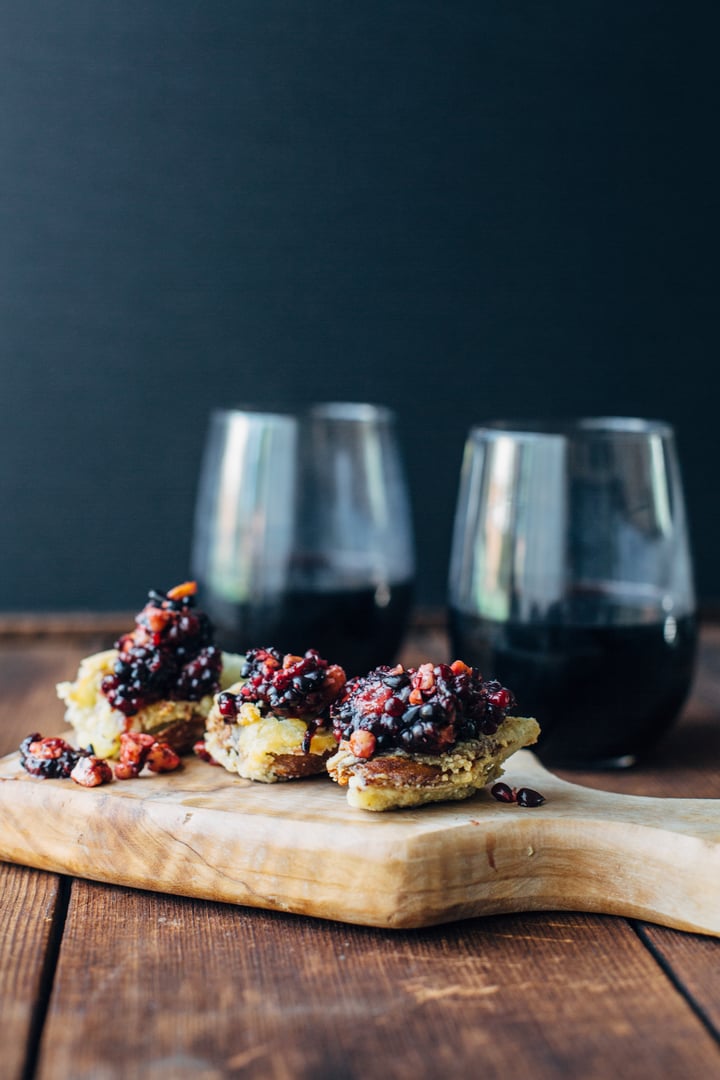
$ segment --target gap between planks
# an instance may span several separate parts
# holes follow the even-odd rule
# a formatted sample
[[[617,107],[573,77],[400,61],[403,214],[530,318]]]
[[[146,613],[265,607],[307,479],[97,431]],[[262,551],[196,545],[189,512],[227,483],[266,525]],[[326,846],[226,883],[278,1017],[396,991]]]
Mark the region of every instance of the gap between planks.
[[[720,1045],[720,1031],[706,1010],[697,999],[691,989],[687,986],[678,970],[675,969],[660,947],[651,940],[648,924],[629,918],[628,923],[634,931],[642,945],[646,948],[665,976],[676,990],[711,1037]]]
[[[57,897],[53,912],[47,947],[41,971],[37,998],[29,1027],[25,1064],[22,1075],[22,1080],[33,1080],[37,1069],[40,1047],[50,1004],[69,907],[73,879],[59,874],[58,879]]]

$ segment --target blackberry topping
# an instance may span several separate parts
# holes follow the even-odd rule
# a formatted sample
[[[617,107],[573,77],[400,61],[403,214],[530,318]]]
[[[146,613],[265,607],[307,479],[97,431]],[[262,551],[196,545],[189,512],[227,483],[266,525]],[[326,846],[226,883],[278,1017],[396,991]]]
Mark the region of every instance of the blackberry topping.
[[[23,740],[19,748],[21,766],[31,775],[47,778],[59,779],[69,777],[79,759],[92,756],[92,748],[84,749],[76,749],[60,737],[44,737],[38,733],[32,733]]]
[[[356,756],[369,757],[377,751],[394,747],[412,753],[439,754],[447,751],[460,742],[495,733],[515,701],[513,694],[494,680],[484,681],[478,670],[456,660],[452,665],[426,663],[416,669],[384,666],[349,681],[343,694],[330,708],[330,717],[336,739],[349,741]],[[371,733],[372,739],[355,735],[359,731]]]
[[[136,628],[114,643],[119,655],[112,672],[102,680],[101,688],[112,707],[129,716],[158,700],[182,700],[197,701],[218,691],[222,660],[221,650],[213,644],[213,627],[207,615],[195,607],[197,586],[194,582],[186,582],[164,593],[154,589],[150,590],[146,605],[136,617]]]
[[[297,717],[307,722],[322,719],[329,706],[343,690],[346,678],[344,670],[339,665],[332,665],[313,649],[309,649],[302,657],[290,654],[283,655],[273,647],[248,650],[241,674],[247,680],[237,695],[227,693],[221,694],[217,702],[222,716],[231,721],[237,713],[237,699],[264,706],[276,716]]]

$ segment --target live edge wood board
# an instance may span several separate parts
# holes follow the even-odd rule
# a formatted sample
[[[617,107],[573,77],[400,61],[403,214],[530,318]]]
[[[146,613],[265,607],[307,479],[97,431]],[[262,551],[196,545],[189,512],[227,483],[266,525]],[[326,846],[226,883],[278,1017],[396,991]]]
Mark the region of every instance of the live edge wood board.
[[[622,795],[583,788],[548,774],[530,751],[520,751],[507,762],[505,779],[514,786],[531,786],[546,795],[545,805],[533,809],[498,803],[486,791],[465,802],[383,813],[352,810],[342,790],[325,778],[266,785],[245,781],[197,759],[186,760],[181,771],[85,789],[68,780],[42,780],[26,775],[16,754],[0,760],[0,859],[103,882],[387,928],[413,928],[496,913],[562,909],[636,917],[676,928],[720,936],[720,800],[668,799]]]

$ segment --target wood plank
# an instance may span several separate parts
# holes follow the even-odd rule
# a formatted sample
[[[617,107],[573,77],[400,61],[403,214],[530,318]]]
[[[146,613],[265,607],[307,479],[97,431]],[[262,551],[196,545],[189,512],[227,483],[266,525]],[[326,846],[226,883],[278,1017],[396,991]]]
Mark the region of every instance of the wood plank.
[[[103,647],[111,647],[112,641],[134,624],[134,613],[126,612],[105,612],[82,611],[74,612],[0,612],[0,641],[25,640],[53,638],[66,641],[72,637],[85,641],[92,637],[100,637],[107,643]]]
[[[639,930],[641,938],[670,972],[696,1008],[698,1013],[720,1041],[720,956],[716,942],[695,934],[681,934],[661,927],[640,925]]]
[[[531,1076],[536,1080],[662,1077],[666,1080],[718,1073],[720,1049],[624,921],[577,915],[498,917],[425,931],[393,933],[204,903],[75,882],[37,1080],[111,1080],[119,1076],[172,1080],[188,1076],[214,1080],[236,1075],[261,1080],[386,1077],[407,1080],[476,1076]]]
[[[74,676],[81,657],[87,654],[86,650],[97,643],[95,638],[79,642],[56,640],[35,642],[31,644],[14,641],[2,643],[0,654],[0,755],[15,751],[24,737],[33,731],[39,731],[45,734],[56,733],[64,728],[64,707],[55,694],[55,683]]]
[[[0,1072],[5,1080],[18,1080],[25,1076],[26,1060],[39,1034],[39,1025],[42,1020],[42,1007],[52,974],[56,943],[55,938],[60,931],[65,905],[59,879],[56,875],[0,864],[0,895],[2,899],[2,917],[0,921],[0,1046],[2,1050],[2,1065]]]

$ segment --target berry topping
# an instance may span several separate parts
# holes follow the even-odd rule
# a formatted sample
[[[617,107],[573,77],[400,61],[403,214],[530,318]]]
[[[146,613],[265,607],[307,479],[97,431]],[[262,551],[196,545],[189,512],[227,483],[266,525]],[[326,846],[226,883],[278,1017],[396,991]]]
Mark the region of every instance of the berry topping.
[[[88,749],[84,750],[74,748],[62,738],[54,737],[43,738],[39,733],[32,733],[25,738],[19,747],[21,765],[30,775],[56,779],[69,777],[80,760],[91,756],[92,751]]]
[[[331,706],[330,713],[334,733],[338,741],[346,740],[357,757],[368,757],[378,751],[394,747],[413,753],[438,754],[445,752],[460,742],[495,733],[515,700],[511,692],[495,681],[483,681],[479,672],[459,660],[450,665],[426,663],[416,669],[384,666],[349,681],[342,696]],[[359,732],[372,734],[374,741],[370,750],[368,741],[361,741],[356,737]]]
[[[111,706],[128,716],[132,716],[145,706],[161,700],[177,700],[196,701],[217,691],[222,663],[221,650],[213,644],[213,628],[208,616],[195,608],[195,582],[186,582],[164,593],[154,589],[150,591],[146,605],[137,616],[135,630],[122,636],[115,645],[119,653],[113,672],[102,680],[101,688]]]
[[[246,681],[237,695],[227,693],[219,695],[218,708],[224,717],[232,721],[237,712],[238,704],[244,701],[266,706],[274,715],[298,717],[304,720],[315,720],[323,715],[345,686],[345,671],[337,665],[332,665],[311,648],[302,657],[289,654],[283,656],[274,648],[252,649],[247,653],[241,674]]]

